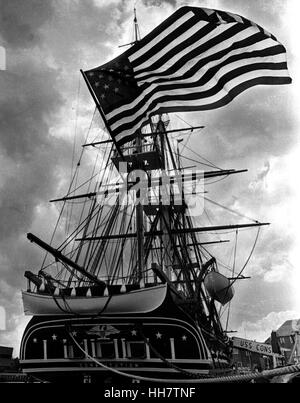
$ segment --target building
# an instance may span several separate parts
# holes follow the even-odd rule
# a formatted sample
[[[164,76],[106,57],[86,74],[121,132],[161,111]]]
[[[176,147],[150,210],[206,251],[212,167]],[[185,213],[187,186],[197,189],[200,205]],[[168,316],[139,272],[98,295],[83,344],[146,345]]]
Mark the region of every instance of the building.
[[[235,367],[239,373],[245,373],[250,371],[271,369],[277,366],[280,358],[278,354],[274,353],[270,344],[261,343],[251,340],[234,337],[232,338],[233,346],[233,363]]]
[[[275,334],[275,341],[278,345],[280,349],[281,353],[285,358],[286,363],[289,363],[292,354],[293,354],[293,358],[290,363],[300,362],[300,319],[295,320],[288,320],[283,323],[273,334]],[[265,342],[267,343],[271,343],[271,337]],[[272,340],[272,344],[274,344],[274,340]]]
[[[246,350],[234,348],[233,351],[233,360],[235,368],[240,372],[238,373],[245,373],[254,371],[256,367],[257,368],[268,369],[270,366],[270,362],[259,354]]]

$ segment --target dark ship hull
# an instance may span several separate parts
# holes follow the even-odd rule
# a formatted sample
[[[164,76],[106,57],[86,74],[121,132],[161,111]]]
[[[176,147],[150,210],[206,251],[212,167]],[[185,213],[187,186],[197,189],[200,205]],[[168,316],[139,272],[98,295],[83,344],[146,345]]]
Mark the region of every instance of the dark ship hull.
[[[66,382],[73,381],[102,384],[112,382],[117,383],[131,383],[136,380],[140,381],[147,380],[171,379],[182,380],[226,374],[230,371],[230,348],[225,344],[203,332],[199,326],[174,301],[169,291],[161,306],[153,311],[143,314],[76,316],[36,316],[31,319],[24,333],[21,346],[20,362],[25,373],[40,380],[54,382]]]

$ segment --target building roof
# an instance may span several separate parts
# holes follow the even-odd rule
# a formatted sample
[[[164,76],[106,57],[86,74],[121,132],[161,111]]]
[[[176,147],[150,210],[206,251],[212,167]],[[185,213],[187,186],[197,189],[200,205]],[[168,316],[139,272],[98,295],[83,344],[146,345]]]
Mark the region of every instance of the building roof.
[[[276,332],[277,337],[282,337],[289,336],[295,333],[296,329],[300,331],[300,319],[296,319],[294,320],[288,320],[281,325]]]

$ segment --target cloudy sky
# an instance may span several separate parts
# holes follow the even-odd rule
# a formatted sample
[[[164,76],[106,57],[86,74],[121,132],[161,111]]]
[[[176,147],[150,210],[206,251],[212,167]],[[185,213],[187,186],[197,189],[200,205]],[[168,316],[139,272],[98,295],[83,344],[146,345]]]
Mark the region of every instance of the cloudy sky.
[[[293,84],[288,86],[258,87],[248,90],[229,105],[216,111],[183,115],[190,124],[206,125],[206,130],[201,137],[192,137],[189,146],[223,168],[248,169],[248,173],[232,177],[209,188],[211,198],[260,221],[271,222],[271,226],[262,231],[255,253],[245,273],[253,278],[236,285],[236,295],[231,307],[230,328],[238,331],[237,335],[262,341],[285,320],[300,317],[300,270],[299,193],[298,178],[300,155],[299,137],[300,63],[296,41],[300,36],[298,19],[300,8],[297,0],[194,0],[187,1],[174,0],[0,0],[0,45],[6,49],[6,70],[0,70],[0,305],[0,313],[6,311],[6,331],[0,318],[0,344],[13,345],[17,356],[21,334],[28,320],[23,316],[20,290],[25,287],[24,270],[39,269],[42,256],[38,248],[26,241],[26,233],[32,232],[49,241],[58,210],[47,201],[66,190],[72,166],[74,143],[76,160],[94,109],[78,70],[91,68],[104,63],[120,53],[118,45],[131,42],[133,33],[132,16],[134,4],[137,8],[141,34],[145,35],[180,6],[185,4],[221,9],[243,15],[261,25],[274,34],[287,48],[288,62]],[[255,236],[255,231],[241,237],[236,269],[242,266],[250,252]],[[229,263],[230,257],[228,250],[223,256],[219,246],[215,253]],[[214,215],[212,206],[207,206],[209,213]]]

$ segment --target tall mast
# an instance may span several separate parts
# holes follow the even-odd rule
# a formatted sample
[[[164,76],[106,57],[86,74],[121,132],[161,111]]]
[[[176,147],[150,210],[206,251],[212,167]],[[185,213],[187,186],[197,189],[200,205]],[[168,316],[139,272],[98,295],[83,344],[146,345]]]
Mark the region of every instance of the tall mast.
[[[140,281],[143,279],[144,263],[144,216],[143,207],[140,200],[136,206],[136,221],[137,243],[137,280]],[[136,8],[134,8],[134,43],[137,43],[140,39],[138,22],[137,19]],[[138,130],[136,138],[136,154],[142,153],[142,135],[141,130]],[[138,190],[136,194],[137,199],[141,198],[140,190]]]
[[[171,268],[173,264],[180,264],[174,255],[172,245],[172,241],[170,233],[171,225],[171,219],[170,212],[168,206],[161,205],[161,215],[160,224],[161,230],[163,234],[161,238],[162,246],[164,250],[164,261],[163,268],[168,278],[171,279],[172,277],[172,272]],[[160,114],[157,128],[157,132],[159,136],[160,140],[162,158],[164,167],[166,166],[165,143],[165,139],[164,137],[166,128]],[[170,192],[170,189],[164,189],[162,190],[165,192]]]
[[[138,254],[137,259],[138,269],[138,273],[137,277],[138,281],[142,280],[143,276],[144,264],[144,217],[143,206],[140,200],[136,206],[136,220],[137,242],[137,250]],[[136,150],[137,154],[142,153],[142,141],[141,132],[139,129],[136,139]],[[144,196],[140,194],[140,189],[136,193],[137,200]]]
[[[138,42],[140,39],[140,34],[139,27],[137,19],[136,8],[134,8],[134,32],[135,34],[134,43]]]

